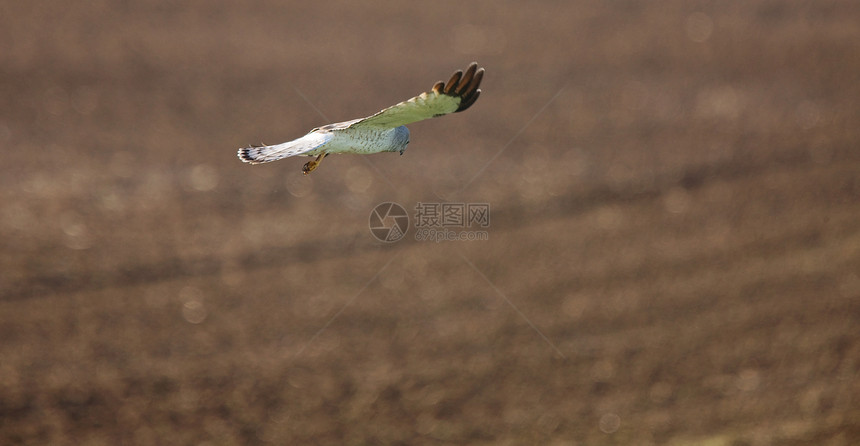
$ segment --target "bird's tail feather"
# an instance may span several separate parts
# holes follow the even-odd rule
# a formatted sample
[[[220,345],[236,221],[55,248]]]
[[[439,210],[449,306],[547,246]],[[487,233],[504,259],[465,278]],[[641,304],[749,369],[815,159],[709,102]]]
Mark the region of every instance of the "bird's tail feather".
[[[238,150],[238,157],[244,162],[252,164],[257,164],[270,162],[292,156],[305,154],[323,145],[331,138],[331,134],[326,134],[313,132],[295,140],[275,145],[261,145],[257,146],[253,145]]]

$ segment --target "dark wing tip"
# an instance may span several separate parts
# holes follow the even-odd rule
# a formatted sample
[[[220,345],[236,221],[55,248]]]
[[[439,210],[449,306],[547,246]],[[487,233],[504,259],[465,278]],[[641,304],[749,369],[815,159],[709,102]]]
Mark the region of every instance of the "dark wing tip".
[[[481,91],[482,90],[478,89],[471,95],[467,98],[464,98],[461,102],[456,112],[459,112],[467,109],[474,104],[480,95]]]
[[[459,107],[455,112],[459,112],[467,109],[477,100],[480,93],[480,86],[485,70],[482,68],[476,69],[478,64],[474,63],[467,69],[467,74],[474,73],[467,81],[464,78],[463,84],[456,90],[461,100]]]
[[[463,75],[463,70],[456,70],[451,77],[445,86],[444,90],[444,94],[451,95],[456,95],[455,90],[456,91],[459,83]]]
[[[473,79],[477,69],[477,63],[473,62],[467,69],[462,77],[456,90],[455,89],[456,94],[461,95],[466,91],[466,89],[470,84]]]
[[[447,82],[437,82],[433,87],[431,91],[437,93],[460,98],[460,103],[458,107],[454,112],[459,112],[467,109],[476,101],[480,93],[479,88],[485,71],[484,68],[479,68],[477,62],[472,62],[465,71],[461,70],[456,70]]]
[[[431,92],[442,95],[442,94],[460,99],[459,107],[453,112],[459,112],[467,109],[477,100],[480,94],[480,85],[485,71],[484,68],[479,68],[477,62],[472,62],[465,71],[461,70],[455,71],[447,83],[439,81],[432,87]]]

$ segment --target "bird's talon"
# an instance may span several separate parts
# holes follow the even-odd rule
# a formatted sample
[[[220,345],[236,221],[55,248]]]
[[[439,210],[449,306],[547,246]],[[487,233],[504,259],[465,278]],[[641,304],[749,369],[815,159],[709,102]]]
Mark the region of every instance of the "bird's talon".
[[[314,160],[308,162],[303,166],[302,171],[304,175],[307,175],[318,167],[322,160],[328,153],[323,153],[315,158]]]

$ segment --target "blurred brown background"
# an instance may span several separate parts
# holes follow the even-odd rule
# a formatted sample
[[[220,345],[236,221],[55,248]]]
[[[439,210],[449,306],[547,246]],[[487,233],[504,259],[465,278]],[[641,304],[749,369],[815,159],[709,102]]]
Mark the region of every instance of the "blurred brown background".
[[[641,2],[567,2],[220,2],[0,2],[0,201],[0,444],[77,445],[157,444],[556,444],[847,445],[860,443],[860,82],[860,3],[848,1]],[[238,162],[236,148],[251,143],[288,141],[321,124],[362,117],[427,89],[474,59],[487,69],[481,100],[464,113],[414,124],[406,155],[332,156],[308,178],[299,173],[305,157],[255,167]],[[367,228],[370,210],[385,200],[400,203],[412,213],[418,202],[490,203],[489,241],[418,242],[413,228],[395,244],[378,243]]]

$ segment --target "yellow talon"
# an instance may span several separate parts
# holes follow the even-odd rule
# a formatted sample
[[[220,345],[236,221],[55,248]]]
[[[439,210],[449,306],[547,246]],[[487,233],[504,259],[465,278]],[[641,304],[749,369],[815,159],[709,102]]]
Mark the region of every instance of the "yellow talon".
[[[327,154],[323,153],[319,155],[313,160],[308,162],[303,166],[302,171],[304,175],[307,175],[318,167],[322,160]]]

